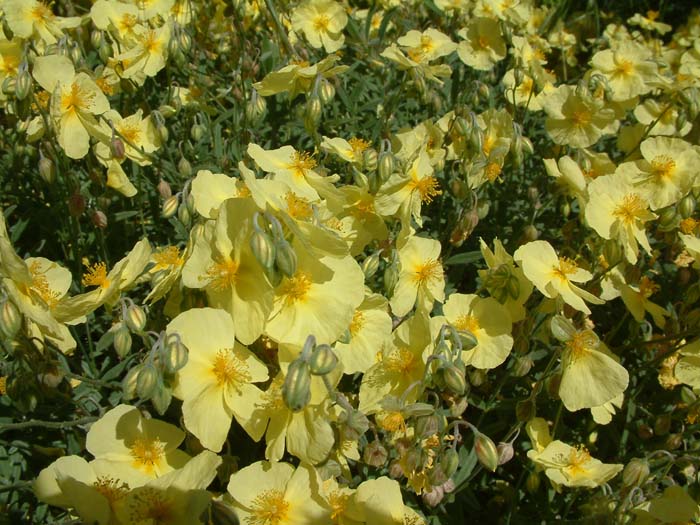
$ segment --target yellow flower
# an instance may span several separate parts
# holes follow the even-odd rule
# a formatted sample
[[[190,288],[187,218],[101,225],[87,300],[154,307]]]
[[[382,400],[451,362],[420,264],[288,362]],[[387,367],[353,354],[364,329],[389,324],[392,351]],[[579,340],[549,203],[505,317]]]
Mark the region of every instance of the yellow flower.
[[[289,98],[292,99],[300,93],[309,93],[318,75],[327,79],[342,73],[350,67],[336,64],[340,57],[336,55],[329,55],[319,62],[312,65],[306,62],[292,63],[268,74],[261,81],[253,84],[259,95],[268,96],[289,91]]]
[[[495,64],[506,56],[506,45],[501,35],[501,31],[497,21],[490,18],[474,18],[469,21],[468,26],[459,31],[459,36],[464,39],[457,47],[457,52],[462,62],[477,70],[487,71],[493,68]]]
[[[509,312],[506,308],[493,298],[482,298],[472,294],[467,295],[455,293],[450,295],[443,307],[445,319],[458,330],[470,332],[477,339],[477,344],[473,349],[462,351],[462,358],[464,363],[479,369],[492,369],[502,364],[509,355],[513,345],[513,339],[511,335],[512,324]]]
[[[231,475],[227,490],[234,500],[234,508],[243,523],[250,525],[315,525],[329,522],[330,513],[320,494],[320,479],[314,468],[303,463],[296,469],[288,463],[270,463],[266,461],[260,461],[246,467]]]
[[[302,32],[313,48],[324,48],[327,53],[333,53],[342,47],[345,39],[342,31],[349,21],[342,5],[334,0],[307,0],[293,11],[291,17],[292,28],[298,32]]]
[[[652,90],[651,81],[655,80],[658,74],[656,64],[651,60],[652,54],[650,50],[643,45],[632,42],[628,42],[618,46],[614,49],[606,49],[595,54],[591,59],[592,73],[602,74],[607,80],[612,92],[612,101],[619,101],[627,100],[647,93]]]
[[[64,36],[63,29],[79,27],[81,21],[80,17],[59,17],[54,14],[51,8],[47,3],[36,0],[5,0],[3,7],[6,20],[13,34],[17,37],[25,39],[37,38],[46,45],[55,44]]]
[[[16,76],[22,59],[22,47],[18,38],[8,41],[0,39],[0,85],[2,85],[7,78],[12,78]],[[7,96],[1,88],[0,91],[0,101],[6,100]]]
[[[409,59],[415,63],[424,64],[450,54],[455,51],[457,45],[445,34],[433,28],[423,31],[411,30],[397,40],[397,43],[404,48]]]
[[[645,525],[661,525],[666,524],[670,525],[686,523],[691,523],[697,520],[700,515],[700,507],[695,499],[689,494],[685,488],[679,485],[672,485],[664,489],[663,494],[646,501],[637,506],[631,511],[634,516],[634,524]]]
[[[295,242],[293,246],[298,258],[296,273],[291,277],[285,277],[275,290],[275,295],[273,308],[265,328],[265,334],[275,341],[302,346],[308,335],[314,335],[320,343],[334,343],[351,323],[356,308],[360,305],[364,297],[364,275],[360,267],[352,257],[315,256],[305,251]]]
[[[523,270],[525,275],[543,295],[549,298],[561,297],[567,304],[580,311],[589,315],[590,311],[584,301],[596,304],[603,304],[603,301],[572,283],[585,283],[593,278],[591,273],[577,266],[575,262],[565,257],[558,257],[552,246],[546,241],[534,241],[521,246],[514,254],[514,259]]]
[[[261,265],[256,259],[251,250],[249,240],[252,230],[252,218],[256,207],[251,199],[236,198],[224,201],[215,222],[205,227],[203,235],[198,236],[194,243],[193,249],[182,270],[182,281],[185,287],[206,290],[210,305],[227,311],[232,318],[239,340],[245,344],[250,344],[260,336],[273,306],[273,289]]]
[[[649,255],[652,251],[645,233],[645,223],[655,219],[656,215],[650,212],[644,195],[631,184],[628,177],[619,174],[599,177],[592,181],[588,186],[588,201],[585,211],[586,221],[603,239],[613,239],[622,245],[627,260],[632,264],[636,263],[640,244]]]
[[[627,388],[629,377],[627,370],[619,364],[617,359],[591,329],[577,330],[569,320],[561,316],[555,316],[551,322],[552,334],[565,345],[562,354],[562,373],[559,391],[559,396],[567,410],[572,411],[600,406],[613,400]]]
[[[604,102],[585,94],[578,94],[573,86],[562,85],[548,93],[543,99],[542,104],[547,116],[545,126],[548,134],[556,144],[568,145],[575,148],[584,148],[595,144],[603,134],[614,133],[615,114],[612,109],[605,107]]]
[[[121,404],[112,409],[92,425],[86,439],[86,448],[95,458],[93,465],[96,470],[108,471],[117,478],[127,483],[132,487],[143,485],[151,480],[183,466],[189,459],[188,455],[177,448],[185,438],[185,433],[177,427],[159,420],[143,418],[139,410],[135,407]]]
[[[110,109],[108,100],[90,76],[82,72],[76,74],[72,62],[67,57],[58,55],[50,55],[42,57],[37,57],[34,64],[33,76],[41,86],[51,94],[51,115],[57,130],[59,144],[70,158],[82,159],[89,152],[90,136],[98,137],[102,134],[95,117]]]
[[[384,476],[364,481],[355,489],[339,486],[335,479],[331,478],[323,482],[322,493],[327,505],[331,510],[331,520],[334,525],[404,525],[404,506],[399,483],[395,480]]]
[[[114,29],[113,33],[120,42],[124,42],[128,40],[136,37],[135,30],[142,30],[143,26],[139,22],[139,10],[136,4],[130,3],[124,3],[111,0],[97,0],[90,9],[90,16],[96,28],[105,31]]]
[[[217,452],[221,450],[228,434],[233,416],[245,428],[252,414],[254,401],[260,392],[252,383],[265,382],[268,378],[267,367],[247,349],[235,341],[233,323],[229,314],[222,310],[207,308],[198,308],[184,311],[169,323],[167,329],[168,334],[177,333],[188,350],[188,362],[177,374],[174,395],[183,401],[182,409],[185,427],[197,437],[204,447]]]
[[[399,277],[390,302],[393,314],[400,317],[409,313],[416,304],[417,312],[430,313],[435,301],[442,303],[444,299],[445,278],[442,265],[439,258],[441,249],[439,241],[416,236],[411,236],[399,250]]]
[[[171,37],[170,25],[166,23],[161,28],[153,28],[137,27],[133,46],[129,49],[114,58],[123,65],[122,77],[131,78],[139,83],[143,83],[142,75],[152,77],[165,67],[168,54],[168,43]]]

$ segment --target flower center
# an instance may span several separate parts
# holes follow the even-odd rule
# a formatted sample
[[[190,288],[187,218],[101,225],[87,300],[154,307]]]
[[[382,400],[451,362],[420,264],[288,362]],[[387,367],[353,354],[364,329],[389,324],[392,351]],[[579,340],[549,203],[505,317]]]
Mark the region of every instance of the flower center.
[[[480,329],[480,325],[477,318],[470,314],[466,314],[459,317],[456,321],[454,325],[458,330],[465,330],[470,332],[475,335],[478,330]]]
[[[568,460],[568,470],[573,474],[580,474],[586,471],[583,465],[589,461],[591,457],[587,449],[583,446],[579,446],[571,450]]]
[[[176,513],[173,502],[161,491],[154,488],[145,487],[137,492],[130,505],[131,515],[133,522],[138,523],[151,523],[154,525],[164,525],[175,521]]]
[[[353,158],[357,158],[362,155],[363,152],[370,146],[370,142],[360,138],[354,137],[348,140],[348,142],[352,149]]]
[[[220,291],[224,290],[234,285],[236,281],[237,273],[239,267],[237,263],[228,257],[226,257],[223,261],[212,264],[207,270],[205,276],[200,277],[200,279],[208,278],[210,284],[215,290]]]
[[[406,427],[404,418],[400,411],[391,411],[385,413],[380,417],[378,422],[380,427],[384,430],[390,432],[396,432],[400,430],[406,431]]]
[[[622,76],[627,76],[632,73],[634,68],[633,63],[629,60],[621,60],[617,62],[614,74]]]
[[[156,465],[160,462],[164,454],[164,445],[158,439],[150,440],[143,438],[139,438],[134,441],[130,448],[130,453],[134,459],[133,463],[136,468],[151,473]]]
[[[673,175],[675,171],[675,163],[672,158],[666,155],[658,155],[651,161],[651,168],[653,175],[659,179],[670,179]]]
[[[386,368],[391,371],[404,375],[409,375],[415,364],[415,356],[409,349],[401,348],[391,353],[386,359]]]
[[[51,307],[55,305],[59,298],[59,294],[52,290],[44,273],[41,273],[39,263],[35,261],[29,265],[29,270],[32,276],[32,282],[31,280],[30,290],[36,294],[47,306]]]
[[[592,116],[590,111],[584,108],[582,108],[573,111],[571,115],[571,120],[576,127],[581,127],[587,125],[591,122]]]
[[[589,330],[585,330],[580,332],[575,333],[570,340],[565,343],[566,348],[570,351],[572,360],[574,361],[584,356],[593,349],[598,346],[598,339],[593,332]]]
[[[222,387],[227,386],[232,386],[236,388],[243,384],[249,383],[252,379],[249,373],[247,364],[233,354],[232,348],[220,350],[213,361],[212,371],[217,381],[218,386]]]
[[[294,175],[300,178],[306,176],[306,170],[312,170],[317,164],[310,154],[306,152],[295,152],[292,155],[290,164],[287,165],[288,169],[292,169],[294,171]]]
[[[344,494],[339,491],[333,491],[329,496],[329,502],[331,509],[331,519],[335,522],[344,514],[349,498],[350,494]]]
[[[141,135],[141,131],[139,123],[133,122],[123,122],[120,124],[115,126],[115,128],[124,139],[133,144],[136,144],[139,140]]]
[[[120,19],[118,23],[118,28],[120,32],[125,33],[129,31],[134,27],[135,27],[137,23],[137,19],[135,15],[128,13],[123,15]]]
[[[289,511],[289,504],[284,498],[284,494],[278,490],[270,490],[262,493],[252,501],[251,509],[251,513],[247,518],[248,525],[278,525],[286,521]]]
[[[288,306],[297,302],[303,302],[306,298],[312,282],[309,276],[303,272],[298,272],[293,277],[286,279],[281,288],[281,295],[285,297],[285,302]]]
[[[439,187],[439,183],[435,177],[430,176],[419,179],[414,170],[411,180],[408,184],[408,186],[412,192],[417,191],[420,196],[421,201],[425,203],[430,203],[435,196],[443,194]]]
[[[502,169],[500,164],[496,162],[490,162],[485,169],[485,174],[488,180],[492,183],[496,180],[501,173]]]
[[[559,262],[558,266],[554,266],[552,270],[552,274],[556,277],[563,281],[568,281],[568,276],[574,274],[578,270],[578,266],[570,259],[566,257],[559,258]]]
[[[92,266],[86,263],[87,273],[83,275],[82,282],[81,280],[83,286],[98,286],[104,289],[108,288],[110,286],[110,282],[107,276],[106,264],[103,262],[93,264]]]
[[[327,32],[329,28],[330,18],[326,15],[319,15],[314,18],[313,25],[314,29],[318,32]]]
[[[36,22],[44,24],[54,18],[54,16],[50,8],[42,3],[38,3],[30,12],[30,17]]]
[[[142,44],[144,49],[147,53],[152,55],[160,53],[162,47],[162,43],[159,39],[157,33],[153,30],[149,30],[146,34],[143,40]]]
[[[299,220],[305,220],[310,219],[313,215],[313,210],[308,200],[298,196],[292,192],[287,192],[285,195],[285,201],[287,205],[287,212],[292,217]]]
[[[176,246],[167,246],[152,255],[155,265],[152,269],[152,271],[156,271],[168,269],[174,266],[182,266],[184,261],[180,254],[180,249]]]
[[[620,204],[613,210],[612,215],[616,217],[626,224],[629,225],[635,222],[643,213],[646,209],[646,205],[640,196],[635,193],[630,193],[625,196]]]
[[[70,90],[63,92],[61,96],[61,108],[64,113],[75,111],[86,110],[88,106],[94,97],[94,93],[87,92],[78,85],[77,83],[73,82],[70,87]]]
[[[428,259],[428,260],[415,266],[413,272],[412,280],[420,286],[440,277],[442,274],[442,268],[441,264],[438,260]]]
[[[639,292],[644,298],[648,298],[660,289],[660,286],[644,275],[640,280],[639,285]]]
[[[354,314],[351,322],[349,328],[350,333],[353,337],[357,335],[364,325],[365,319],[364,312],[357,310]]]
[[[129,491],[129,485],[109,476],[98,476],[96,481],[92,484],[96,491],[106,498],[111,506],[117,501],[123,498]]]

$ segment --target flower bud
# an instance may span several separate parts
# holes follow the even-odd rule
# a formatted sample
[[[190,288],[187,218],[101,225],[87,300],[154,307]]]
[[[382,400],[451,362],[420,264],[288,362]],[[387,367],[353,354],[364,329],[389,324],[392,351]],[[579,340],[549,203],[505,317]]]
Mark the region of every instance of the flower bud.
[[[48,184],[52,184],[55,180],[56,172],[55,166],[52,160],[44,156],[43,153],[40,153],[40,158],[38,166],[38,170],[40,175],[44,181]]]
[[[121,323],[114,333],[113,345],[119,357],[123,359],[127,356],[131,349],[132,345],[132,338],[128,328],[125,324]]]
[[[435,434],[439,431],[440,423],[438,416],[434,414],[430,415],[427,415],[417,418],[414,427],[415,435],[422,439],[426,438]]]
[[[239,525],[240,522],[234,510],[226,504],[213,498],[211,502],[210,512],[211,516],[211,523],[217,525]]]
[[[206,127],[197,120],[190,128],[190,136],[195,143],[200,142],[204,137],[207,131]]]
[[[332,83],[326,80],[322,80],[320,85],[319,94],[320,99],[323,104],[327,104],[332,101],[336,93],[335,88]]]
[[[307,102],[304,118],[304,123],[307,130],[311,133],[315,131],[317,126],[320,121],[322,114],[322,103],[319,97],[312,95]]]
[[[131,368],[127,373],[122,382],[123,399],[129,401],[137,396],[137,385],[138,377],[143,366],[144,365],[138,365]]]
[[[353,409],[348,413],[343,413],[344,417],[344,422],[343,433],[345,438],[353,440],[359,439],[369,428],[369,422],[366,416],[362,412]]]
[[[457,470],[459,466],[459,456],[456,450],[448,448],[443,454],[440,460],[440,465],[447,478],[451,478],[452,476]]]
[[[526,226],[523,230],[523,235],[526,241],[527,242],[536,241],[539,237],[539,232],[534,225],[531,224]]]
[[[517,300],[520,295],[520,283],[516,276],[511,275],[507,282],[507,290],[509,295],[512,300]]]
[[[183,30],[179,32],[177,39],[180,51],[184,54],[188,53],[190,51],[192,44],[192,38],[187,31]]]
[[[373,148],[368,148],[363,151],[362,156],[363,165],[366,171],[373,171],[377,169],[378,165],[378,156],[377,151]]]
[[[252,96],[246,105],[245,111],[246,119],[254,123],[259,122],[265,114],[267,107],[264,97],[259,96],[254,90]]]
[[[499,456],[497,448],[491,439],[481,432],[475,431],[476,433],[474,447],[477,458],[482,465],[489,471],[494,472],[498,466]]]
[[[384,282],[384,286],[387,297],[391,296],[393,292],[395,286],[398,281],[398,271],[395,264],[389,264],[385,269],[383,277]]]
[[[172,397],[172,389],[165,386],[161,380],[159,379],[157,384],[150,398],[153,405],[157,412],[161,415],[163,415],[171,403]]]
[[[388,458],[388,453],[385,447],[377,440],[375,440],[366,446],[363,452],[363,462],[374,467],[379,467],[384,465]]]
[[[380,260],[379,253],[375,253],[365,258],[361,265],[361,267],[365,277],[365,280],[370,279],[374,275],[375,275],[379,267]]]
[[[671,418],[670,414],[660,414],[656,419],[654,425],[654,431],[657,436],[662,436],[669,433],[671,425]]]
[[[100,228],[98,229],[103,229],[107,228],[108,224],[108,220],[106,214],[100,210],[94,210],[91,216],[91,220],[95,227]]]
[[[191,219],[191,213],[186,203],[182,203],[178,208],[177,213],[179,221],[185,226],[189,226]]]
[[[680,219],[675,208],[671,206],[666,208],[659,213],[658,222],[659,226],[662,231],[668,231],[675,228],[680,220]]]
[[[161,178],[157,187],[159,195],[164,199],[169,199],[172,195],[172,190],[168,182]]]
[[[160,379],[160,374],[152,362],[146,362],[139,372],[136,384],[136,392],[141,399],[149,399],[155,391]]]
[[[515,377],[523,377],[527,375],[534,364],[533,360],[528,356],[517,356],[515,362],[512,372]]]
[[[193,171],[190,162],[182,155],[178,162],[178,173],[185,179],[191,177]]]
[[[0,307],[0,331],[9,339],[13,339],[20,329],[22,321],[22,317],[17,307],[10,300],[5,300]]]
[[[650,471],[648,462],[644,459],[634,458],[624,468],[622,475],[623,486],[630,487],[641,486],[646,480],[649,477]]]
[[[678,212],[683,219],[686,219],[693,215],[697,205],[697,202],[694,196],[690,193],[683,198],[682,198],[677,207]]]
[[[162,206],[162,217],[167,219],[173,217],[177,213],[179,205],[179,200],[177,195],[173,195],[165,200]]]
[[[395,159],[392,153],[387,151],[382,153],[379,157],[378,162],[378,167],[377,167],[379,176],[382,181],[386,181],[393,174],[395,167]]]
[[[118,160],[124,159],[126,155],[125,145],[122,139],[116,136],[113,136],[110,142],[110,150],[112,157]]]
[[[25,63],[22,63],[19,68],[15,80],[15,96],[17,100],[24,100],[31,93],[33,86],[32,78]]]
[[[282,393],[285,403],[293,412],[297,412],[303,409],[309,401],[311,395],[310,388],[311,376],[309,363],[298,358],[290,364],[287,373],[282,389]]]
[[[163,352],[163,364],[165,371],[169,374],[174,374],[185,366],[188,360],[188,350],[177,335],[172,334],[167,337]]]
[[[448,362],[441,368],[442,372],[442,378],[447,388],[453,393],[460,396],[466,392],[467,387],[464,366],[460,367],[452,363]]]
[[[514,454],[514,449],[512,443],[508,442],[500,442],[497,447],[498,457],[498,465],[502,465],[508,462],[513,458]]]
[[[262,267],[268,269],[274,266],[276,258],[276,250],[275,245],[268,235],[264,232],[260,230],[254,230],[251,236],[250,241],[251,249],[255,257]]]
[[[287,277],[291,278],[296,273],[297,267],[297,255],[289,242],[283,239],[275,242],[275,263],[280,272]]]
[[[476,347],[478,343],[476,336],[468,330],[461,330],[457,332],[462,346],[462,350],[467,351],[472,349]]]
[[[309,370],[311,374],[320,376],[330,373],[336,366],[338,362],[338,358],[329,345],[325,344],[321,344],[316,346],[309,360]]]
[[[668,451],[676,450],[682,446],[683,442],[683,438],[682,434],[677,433],[673,434],[670,434],[667,438],[662,448]]]
[[[138,333],[142,332],[146,326],[147,318],[145,313],[143,309],[137,305],[133,304],[127,308],[126,315],[124,320],[131,331]]]
[[[86,201],[82,194],[78,192],[74,192],[69,198],[68,204],[68,208],[70,215],[77,218],[85,211],[86,205]]]

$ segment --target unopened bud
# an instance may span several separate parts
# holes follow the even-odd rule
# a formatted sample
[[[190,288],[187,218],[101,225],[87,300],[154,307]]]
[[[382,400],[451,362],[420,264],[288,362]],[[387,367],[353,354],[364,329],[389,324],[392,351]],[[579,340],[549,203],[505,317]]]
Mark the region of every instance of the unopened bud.
[[[268,235],[264,232],[260,230],[254,230],[251,236],[250,243],[251,249],[255,257],[262,267],[268,269],[272,268],[274,266],[276,258],[276,250],[275,245]]]
[[[41,154],[38,167],[39,173],[43,180],[48,184],[52,184],[55,180],[56,171],[55,166],[52,160],[48,158]]]
[[[327,104],[331,102],[334,97],[336,93],[335,88],[332,83],[328,82],[327,80],[323,80],[320,85],[319,94],[320,99],[323,104]]]
[[[68,208],[70,215],[74,217],[79,217],[85,211],[86,205],[86,201],[84,197],[79,192],[75,192],[69,197]]]
[[[157,188],[160,195],[163,199],[169,199],[172,195],[172,191],[171,187],[168,182],[163,179],[161,179],[158,184]]]
[[[260,121],[264,115],[266,111],[267,107],[265,99],[257,94],[258,93],[254,91],[251,97],[246,106],[245,111],[246,118],[251,122],[256,123]]]
[[[531,369],[534,364],[533,360],[528,356],[518,356],[515,361],[515,364],[513,368],[512,373],[515,377],[523,377],[527,375]]]
[[[630,487],[641,486],[649,476],[650,470],[648,462],[644,459],[634,458],[624,468],[622,475],[622,482],[625,487]]]
[[[153,405],[157,412],[161,415],[163,415],[171,403],[172,397],[172,389],[165,386],[161,380],[159,379],[157,384],[150,398]]]
[[[301,410],[306,406],[310,399],[311,394],[310,389],[311,376],[309,364],[301,359],[297,359],[290,364],[287,373],[282,389],[282,393],[285,403],[293,412],[297,412]]]
[[[307,102],[304,118],[304,123],[307,130],[311,133],[315,131],[317,126],[320,121],[322,114],[322,103],[319,97],[312,95]]]
[[[379,176],[382,181],[386,181],[393,174],[395,167],[395,159],[392,153],[387,151],[382,153],[379,157],[378,162],[378,172]]]
[[[365,258],[361,265],[361,267],[365,277],[365,280],[370,279],[374,275],[375,275],[379,267],[380,258],[379,253],[375,253]]]
[[[291,278],[296,273],[297,267],[297,255],[289,242],[283,239],[275,242],[275,259],[276,265],[280,272],[287,277]]]
[[[350,413],[344,413],[344,422],[343,433],[345,438],[353,440],[359,439],[369,428],[369,422],[366,416],[362,412],[353,409]]]
[[[190,129],[190,135],[193,141],[197,143],[203,139],[206,133],[206,128],[202,123],[196,122]]]
[[[373,148],[368,148],[363,151],[362,156],[363,165],[366,171],[373,171],[377,169],[378,165],[378,156],[377,151]]]
[[[177,213],[179,205],[179,200],[177,195],[173,195],[165,200],[162,206],[162,214],[163,218],[171,218]]]
[[[417,437],[423,439],[436,434],[439,430],[440,422],[438,416],[434,414],[430,415],[427,415],[417,418],[414,428]]]
[[[192,169],[191,164],[183,155],[178,162],[178,173],[185,179],[189,178],[192,174],[193,170]]]
[[[10,300],[5,300],[0,307],[0,331],[10,340],[14,338],[21,328],[22,317],[17,307]]]
[[[697,202],[694,196],[690,193],[681,199],[677,206],[678,212],[683,219],[686,219],[692,216],[697,206]]]
[[[671,206],[661,211],[658,218],[658,222],[660,229],[666,231],[675,228],[680,220],[680,219],[675,208]]]
[[[182,203],[184,204],[180,205],[177,211],[178,218],[184,226],[189,226],[192,217],[189,209],[186,203]]]
[[[124,143],[121,138],[114,136],[110,142],[110,151],[113,158],[120,160],[125,158],[126,152]]]
[[[100,210],[94,210],[91,216],[91,220],[95,227],[102,229],[106,229],[108,225],[108,220],[106,214]]]
[[[155,391],[160,379],[160,375],[154,364],[149,362],[144,364],[139,372],[136,387],[136,392],[141,399],[149,399]]]
[[[482,465],[489,471],[494,472],[499,464],[499,454],[496,446],[490,438],[481,432],[476,431],[474,447],[477,458]]]
[[[15,82],[15,95],[16,99],[22,101],[32,92],[32,78],[25,63],[19,67]]]
[[[476,347],[478,343],[476,336],[471,332],[467,330],[461,330],[457,332],[462,346],[462,350],[467,351],[472,349]]]
[[[338,362],[338,358],[329,345],[325,344],[321,344],[316,346],[309,360],[309,370],[311,374],[320,376],[330,373],[336,366]]]
[[[174,374],[185,366],[188,360],[188,350],[177,335],[171,334],[167,338],[163,353],[163,363],[165,371],[169,374]]]
[[[671,423],[671,416],[668,414],[660,414],[656,419],[654,423],[654,431],[657,436],[662,436],[666,434],[670,431]]]
[[[122,385],[123,399],[129,401],[137,396],[137,387],[138,377],[143,366],[144,365],[138,365],[131,368],[126,375],[122,381]]]
[[[460,396],[466,392],[467,387],[464,366],[460,367],[452,363],[448,362],[441,368],[442,372],[442,377],[447,388],[453,393]]]
[[[146,315],[143,309],[137,305],[133,304],[128,307],[126,312],[126,316],[124,320],[129,329],[137,333],[142,332],[146,325],[147,319]]]
[[[395,286],[398,281],[398,271],[395,264],[389,264],[385,269],[383,277],[384,282],[384,286],[387,297],[392,295]]]
[[[120,324],[114,333],[113,345],[119,357],[123,359],[127,356],[131,349],[132,345],[132,338],[128,328],[125,324]]]
[[[536,241],[539,237],[539,232],[534,225],[530,224],[525,227],[523,231],[523,235],[526,241],[527,242]]]
[[[448,448],[443,454],[440,460],[440,465],[447,478],[450,478],[457,470],[459,466],[459,456],[456,450]]]

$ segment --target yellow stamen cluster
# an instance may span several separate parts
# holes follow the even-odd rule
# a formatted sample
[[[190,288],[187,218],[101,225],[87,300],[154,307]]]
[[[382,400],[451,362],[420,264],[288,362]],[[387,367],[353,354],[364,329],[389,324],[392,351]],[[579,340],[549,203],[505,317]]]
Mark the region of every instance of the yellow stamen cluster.
[[[575,333],[572,338],[565,343],[566,348],[570,351],[572,360],[576,360],[579,359],[598,346],[599,341],[595,334],[589,330],[586,330]]]
[[[70,91],[64,92],[61,96],[61,100],[60,104],[61,110],[65,113],[77,111],[86,110],[89,105],[95,97],[95,93],[88,92],[80,87],[76,82],[73,82],[70,87]]]
[[[81,282],[83,286],[98,286],[104,289],[108,288],[110,286],[110,282],[107,276],[107,270],[105,262],[99,262],[92,265],[86,264],[87,272],[84,274]]]
[[[580,446],[572,449],[569,456],[568,461],[568,468],[571,473],[582,473],[586,471],[583,465],[589,461],[590,461],[591,457],[588,451],[584,446]]]
[[[288,278],[281,286],[280,295],[284,296],[286,305],[290,305],[296,302],[303,302],[306,298],[312,282],[309,276],[303,272],[297,272],[292,278]]]
[[[310,219],[313,215],[313,209],[308,200],[298,196],[292,192],[287,192],[285,195],[285,200],[288,214],[292,217],[299,220],[305,220]]]
[[[574,261],[566,257],[559,258],[559,262],[558,266],[554,266],[552,270],[552,275],[564,281],[568,281],[568,276],[574,274],[578,269],[578,267]]]
[[[422,203],[431,203],[434,197],[443,193],[439,188],[439,182],[435,177],[431,176],[420,178],[414,173],[408,184],[409,189],[413,192],[418,192]]]
[[[337,523],[340,517],[344,514],[349,498],[349,494],[345,494],[339,491],[335,491],[330,494],[328,499],[331,509],[331,518],[335,524]]]
[[[400,348],[392,352],[388,357],[386,357],[383,361],[387,370],[398,373],[402,375],[410,375],[410,373],[415,366],[416,362],[415,355],[408,348]]]
[[[263,492],[252,501],[251,508],[251,512],[248,521],[248,525],[279,525],[287,520],[289,512],[289,503],[285,500],[284,495],[280,490],[270,490]]]
[[[329,27],[330,21],[327,15],[322,14],[315,17],[313,22],[313,26],[316,31],[321,32],[327,32]]]
[[[365,322],[365,317],[363,311],[357,310],[354,314],[351,322],[349,328],[350,333],[353,337],[357,335],[362,328]]]
[[[294,152],[292,155],[290,165],[289,163],[288,168],[293,170],[296,177],[304,177],[306,173],[306,170],[310,170],[316,167],[317,163],[309,153],[305,152]]]
[[[675,171],[675,161],[670,157],[666,155],[657,155],[651,162],[651,170],[654,176],[658,179],[668,179],[672,177]]]
[[[418,285],[424,285],[431,281],[440,277],[443,271],[442,266],[439,260],[429,259],[419,264],[414,267],[412,277],[414,282]]]
[[[164,455],[164,444],[157,439],[150,440],[145,438],[137,438],[130,447],[130,455],[134,458],[133,463],[135,467],[150,473],[162,459]]]
[[[218,386],[222,387],[227,386],[231,386],[235,388],[243,384],[249,383],[252,378],[249,372],[247,364],[235,356],[231,348],[221,350],[217,353],[212,366],[212,372],[216,379]]]
[[[459,317],[456,321],[454,326],[459,330],[466,330],[474,334],[480,329],[480,325],[478,319],[474,316],[470,314],[466,314]]]
[[[184,261],[180,249],[176,246],[166,246],[153,254],[153,260],[155,264],[151,270],[153,272],[170,269],[172,266],[178,267],[183,265]]]
[[[648,298],[659,290],[660,286],[644,275],[640,280],[639,285],[639,292],[644,298]]]
[[[626,195],[623,199],[612,212],[613,216],[619,219],[627,225],[635,223],[647,208],[645,201],[636,193],[631,193]]]
[[[59,297],[58,293],[52,290],[45,274],[41,273],[39,263],[35,261],[29,265],[29,270],[32,276],[32,279],[30,287],[31,292],[35,293],[47,306],[52,307],[57,303]]]
[[[108,476],[98,476],[96,481],[92,484],[96,491],[107,499],[111,506],[116,502],[124,497],[129,491],[129,486],[128,484]]]
[[[571,115],[571,120],[576,127],[581,127],[590,124],[592,117],[591,112],[584,108],[574,110]]]
[[[164,492],[154,488],[148,488],[140,489],[131,502],[130,507],[130,517],[132,523],[146,523],[161,524],[172,523],[176,517],[176,511],[174,507],[174,503]]]
[[[361,156],[364,151],[372,144],[364,139],[354,137],[348,140],[348,141],[353,151],[353,156],[357,158],[357,157]]]
[[[236,262],[226,256],[222,261],[213,263],[207,270],[205,276],[200,277],[200,279],[208,279],[211,287],[217,291],[221,291],[233,286],[236,282],[237,274],[239,266]]]

